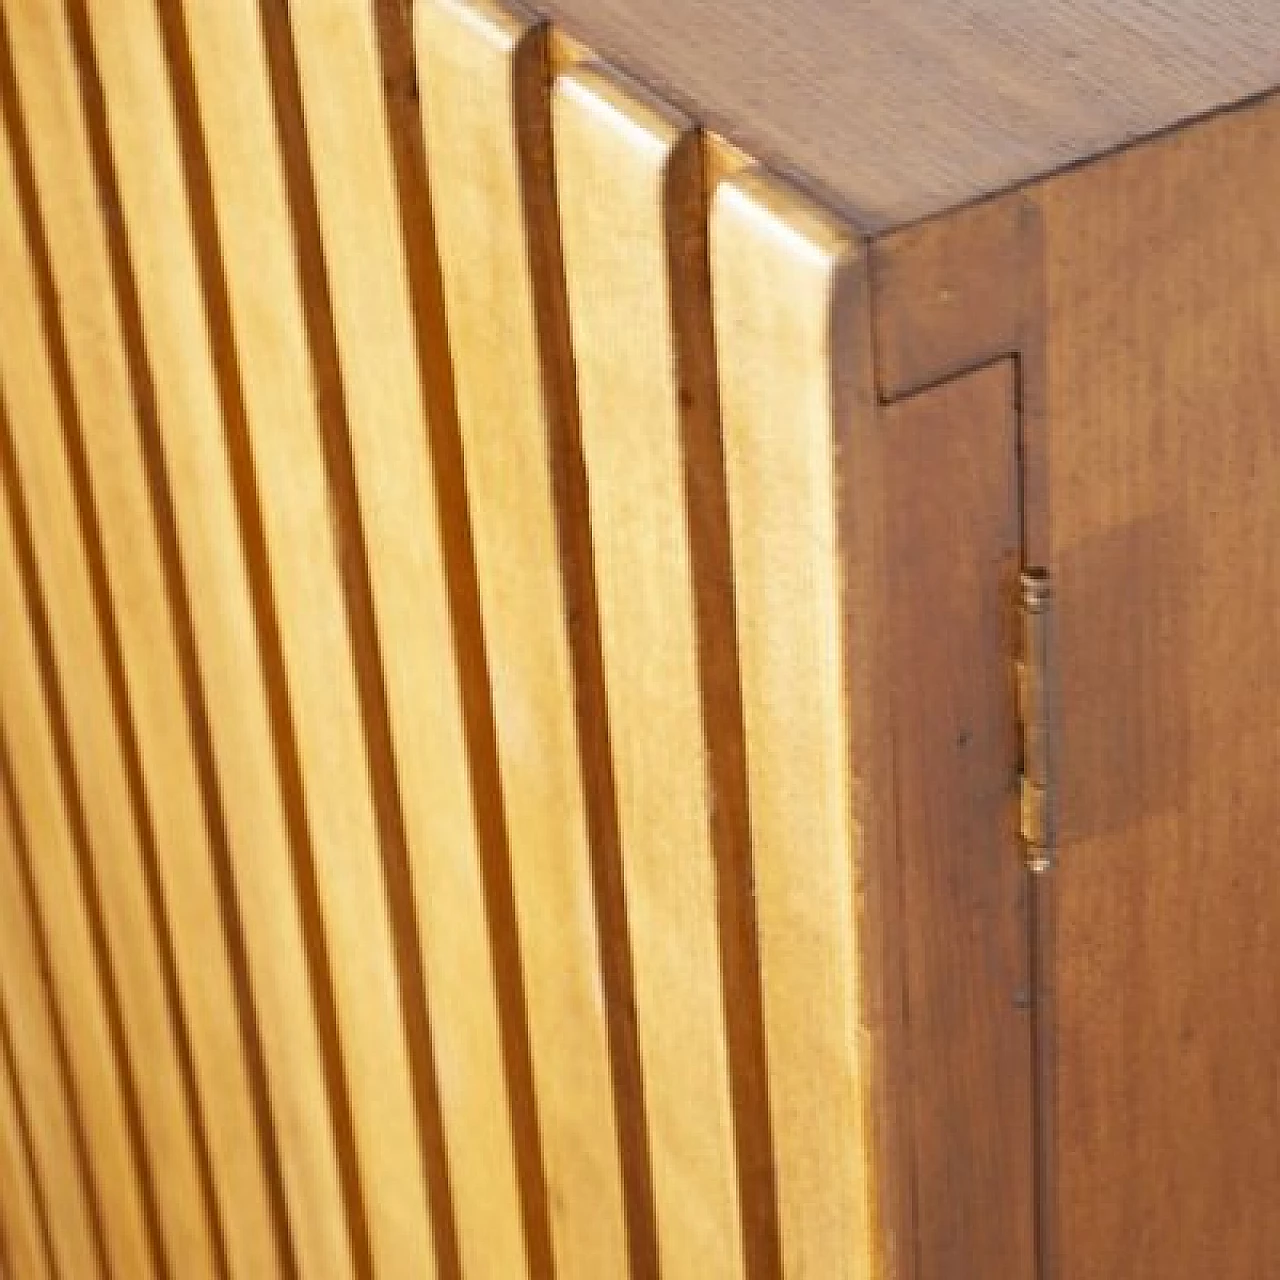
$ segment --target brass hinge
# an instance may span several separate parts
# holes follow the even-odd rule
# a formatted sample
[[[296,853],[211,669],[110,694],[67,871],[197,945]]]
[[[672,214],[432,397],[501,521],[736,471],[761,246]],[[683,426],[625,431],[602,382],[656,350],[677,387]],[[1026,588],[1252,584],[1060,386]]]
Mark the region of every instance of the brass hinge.
[[[1053,861],[1053,795],[1050,750],[1050,725],[1049,645],[1051,591],[1047,571],[1030,567],[1022,572],[1020,580],[1021,651],[1017,664],[1017,697],[1021,744],[1020,785],[1020,833],[1024,844],[1027,869],[1034,873],[1047,872]]]

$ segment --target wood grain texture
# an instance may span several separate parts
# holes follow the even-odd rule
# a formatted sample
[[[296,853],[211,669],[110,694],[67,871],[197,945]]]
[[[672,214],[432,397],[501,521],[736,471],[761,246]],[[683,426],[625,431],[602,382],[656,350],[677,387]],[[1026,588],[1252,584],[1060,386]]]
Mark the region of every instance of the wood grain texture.
[[[1018,351],[1024,330],[1023,281],[1041,252],[1033,199],[1016,193],[874,239],[869,245],[878,385],[883,399],[895,400]]]
[[[0,1057],[0,1184],[5,1190],[0,1202],[0,1258],[5,1274],[19,1280],[53,1280],[52,1262],[42,1219],[43,1210],[38,1200],[34,1172],[27,1158],[23,1137],[23,1122],[7,1057]],[[0,830],[0,840],[6,834]]]
[[[213,202],[242,377],[251,454],[259,486],[270,575],[280,607],[281,642],[296,721],[305,793],[314,841],[320,902],[331,959],[337,1014],[355,1118],[355,1138],[375,1268],[431,1276],[435,1267],[409,1047],[403,1023],[397,944],[388,915],[379,826],[363,734],[353,646],[338,563],[345,550],[332,510],[292,226],[259,16],[251,1],[193,0],[185,6],[196,92],[208,148]]]
[[[915,1274],[925,1280],[963,1273],[1032,1280],[1036,1276],[1032,1036],[1026,884],[1016,818],[1016,752],[1011,666],[1014,589],[1021,556],[1013,363],[1003,362],[883,409],[893,506],[888,523],[888,607],[893,644],[891,664],[905,983],[905,1076],[910,1096],[915,1195]]]
[[[797,177],[870,232],[923,219],[1274,87],[1280,80],[1280,12],[1266,0],[1048,0],[1030,6],[1013,0],[922,0],[909,6],[886,0],[844,5],[822,0],[745,0],[736,4],[686,4],[676,0],[542,0],[538,6],[607,57],[766,163]]]
[[[1277,826],[1275,413],[1280,277],[1272,244],[1280,112],[1273,97],[1280,21],[1256,0],[926,1],[911,7],[545,0],[567,32],[506,0],[3,0],[0,55],[0,1275],[75,1277],[749,1277],[1256,1280],[1280,1257],[1273,834]],[[1054,573],[1059,865],[1030,883],[1016,832],[1015,577],[1030,562]],[[1047,180],[1005,188],[1228,102],[1238,109]],[[647,75],[666,102],[595,60],[602,52]],[[735,140],[797,180],[767,177]]]
[[[188,579],[200,585],[191,595],[196,646],[209,699],[212,741],[225,804],[236,887],[245,923],[249,963],[264,1041],[274,1122],[280,1136],[293,1239],[303,1274],[340,1277],[351,1272],[338,1170],[293,872],[288,821],[276,774],[268,707],[257,650],[251,585],[238,528],[234,483],[225,449],[216,374],[209,342],[161,38],[153,5],[132,1],[106,15],[99,6],[88,6],[103,84],[105,113],[119,174],[123,219],[137,276],[142,320],[154,373],[161,442],[175,497],[177,532]]]
[[[473,794],[460,675],[454,658],[445,563],[426,415],[396,203],[396,190],[383,110],[373,12],[363,0],[329,0],[295,9],[292,17],[349,421],[402,805],[424,965],[462,1267],[468,1276],[515,1277],[527,1272],[520,1194],[480,859],[504,852],[483,846],[474,806],[501,804],[500,796]]]
[[[852,415],[862,410],[853,391],[848,353],[857,337],[853,319],[866,300],[861,252],[841,227],[769,179],[751,173],[717,188],[711,214],[711,274],[732,534],[763,984],[784,1275],[873,1275],[868,1134],[859,939],[855,936],[854,837],[846,674],[846,606],[841,528],[841,469],[848,465]]]
[[[42,215],[47,229],[78,409],[78,426],[120,640],[126,681],[151,819],[155,825],[161,893],[173,936],[178,977],[220,1206],[233,1265],[266,1276],[277,1274],[282,1261],[260,1144],[265,1136],[258,1126],[223,914],[214,859],[221,856],[221,836],[201,774],[194,715],[184,682],[163,533],[153,502],[164,502],[150,482],[145,456],[148,426],[115,290],[119,282],[108,259],[88,142],[77,114],[76,70],[60,16],[42,5],[12,16],[8,33],[15,52]]]
[[[734,887],[750,881],[741,800],[717,737],[733,717],[722,679],[736,680],[731,642],[732,605],[714,557],[724,547],[723,494],[707,301],[701,154],[688,123],[585,68],[560,77],[554,88],[553,111],[562,231],[588,487],[626,892],[635,956],[637,1014],[650,1129],[660,1254],[664,1273],[733,1276],[776,1265],[772,1205],[760,1216],[754,1189],[770,1177],[765,1108],[751,1109],[751,1138],[765,1141],[764,1165],[740,1149],[734,1111],[753,1064],[743,1060],[742,1016],[758,1011],[758,991],[739,984],[738,957],[721,952],[722,918],[731,915],[731,947],[754,937],[754,922],[735,913]],[[706,655],[717,654],[716,692],[709,691]]]
[[[644,1149],[643,1106],[631,1028],[626,922],[618,892],[616,820],[593,799],[584,769],[607,775],[607,761],[585,755],[580,735],[571,622],[575,572],[590,573],[581,550],[560,571],[565,521],[583,512],[572,386],[563,327],[551,166],[545,47],[540,33],[514,9],[441,0],[417,7],[417,42],[422,69],[423,113],[477,564],[499,756],[509,821],[512,870],[557,1271],[562,1276],[626,1275],[630,1236],[636,1275],[650,1274],[654,1262]],[[628,1110],[631,1114],[631,1185],[622,1182],[628,1151],[619,1149]],[[579,634],[592,644],[590,616],[580,616]],[[607,900],[598,926],[592,888]]]
[[[149,1276],[162,1248],[142,1202],[148,1171],[138,1163],[103,999],[103,983],[77,876],[71,835],[58,787],[58,767],[42,704],[35,642],[26,620],[18,560],[7,520],[0,536],[2,590],[0,594],[0,631],[6,638],[5,674],[0,686],[0,725],[12,726],[0,733],[0,800],[8,812],[6,910],[17,912],[21,902],[31,914],[29,951],[48,990],[68,1064],[68,1088],[76,1105],[84,1156],[91,1174],[92,1192],[101,1217],[107,1263],[112,1275]],[[21,944],[22,923],[13,923],[14,945]],[[10,733],[18,750],[10,749]],[[21,956],[12,962],[22,969]]]
[[[18,860],[18,815],[10,810],[7,796],[0,795],[0,1027],[18,1109],[27,1128],[31,1149],[31,1175],[48,1222],[54,1264],[59,1274],[103,1278],[109,1264],[93,1189],[86,1179],[84,1135],[59,1043],[60,1036],[22,886]],[[16,568],[7,546],[1,548],[0,591],[9,600],[18,586]]]
[[[0,377],[9,419],[24,426],[6,442],[5,485],[15,541],[23,530],[31,555],[22,575],[28,610],[46,622],[40,642],[45,713],[66,732],[59,763],[65,802],[82,805],[84,840],[76,855],[86,903],[100,910],[110,986],[117,989],[131,1075],[137,1080],[144,1063],[147,1082],[142,1122],[152,1165],[165,1171],[160,1202],[167,1256],[188,1258],[201,1274],[216,1274],[205,1184],[188,1110],[181,1049],[173,1022],[164,941],[156,932],[145,852],[147,831],[131,785],[131,751],[115,712],[122,680],[94,603],[94,547],[82,542],[71,476],[61,444],[63,406],[68,404],[69,377],[58,330],[41,332],[41,309],[28,245],[24,241],[14,177],[12,140],[6,127],[5,163],[0,166],[0,250],[9,287],[0,309]],[[14,506],[18,488],[28,496],[23,511]]]
[[[1280,263],[1274,239],[1275,176],[1280,170],[1280,111],[1270,103],[1053,182],[1042,193],[1047,243],[1051,533],[1058,616],[1062,851],[1056,953],[1058,1084],[1057,1206],[1063,1279],[1252,1277],[1270,1271],[1280,1248],[1280,1096],[1275,1085],[1280,1003],[1274,835],[1280,822],[1277,634],[1280,594],[1274,551],[1280,532],[1277,342],[1280,338]]]

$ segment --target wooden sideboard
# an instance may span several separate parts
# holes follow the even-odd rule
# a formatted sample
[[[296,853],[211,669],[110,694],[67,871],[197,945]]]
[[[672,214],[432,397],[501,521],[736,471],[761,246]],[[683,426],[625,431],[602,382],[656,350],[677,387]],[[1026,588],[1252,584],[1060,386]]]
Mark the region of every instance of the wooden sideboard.
[[[544,12],[483,0],[0,0],[0,1278],[11,1280],[1251,1280],[1280,1275],[1280,65],[1280,10],[1268,0],[737,0],[546,0]]]

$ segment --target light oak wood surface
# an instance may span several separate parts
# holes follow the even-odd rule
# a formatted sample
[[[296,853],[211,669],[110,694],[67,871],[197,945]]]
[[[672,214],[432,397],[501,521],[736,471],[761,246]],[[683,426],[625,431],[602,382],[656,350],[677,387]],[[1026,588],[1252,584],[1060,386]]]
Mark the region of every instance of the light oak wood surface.
[[[235,486],[223,441],[219,397],[183,184],[180,148],[170,102],[165,92],[162,36],[150,5],[127,3],[106,14],[98,5],[88,7],[102,80],[106,119],[118,168],[122,213],[137,279],[142,325],[154,373],[159,429],[169,483],[177,494],[201,492],[202,503],[175,502],[177,537],[187,579],[201,585],[190,597],[196,648],[205,685],[228,693],[209,702],[210,731],[228,827],[230,849],[266,1060],[272,1112],[280,1140],[292,1233],[303,1275],[351,1275],[337,1160],[332,1138],[320,1041],[311,1007],[307,959],[295,888],[288,818],[277,779],[268,704],[257,650],[252,587],[238,526]]]
[[[163,503],[145,458],[154,424],[129,356],[101,222],[88,139],[78,125],[76,73],[63,26],[52,11],[41,6],[10,19],[9,34],[17,64],[38,196],[48,239],[77,408],[74,449],[83,450],[87,487],[83,500],[92,504],[120,641],[124,675],[156,844],[159,887],[170,922],[178,984],[184,1001],[200,1104],[210,1119],[205,1130],[231,1265],[274,1276],[281,1262],[260,1143],[274,1141],[258,1124],[235,985],[213,860],[224,858],[225,823],[202,766],[194,708],[188,706],[175,600],[170,592],[170,548],[152,503]]]
[[[332,963],[336,1010],[355,1114],[354,1139],[369,1222],[370,1248],[375,1267],[432,1275],[435,1266],[411,1047],[399,1012],[400,947],[416,947],[415,938],[396,935],[387,913],[379,818],[365,749],[353,649],[341,574],[344,532],[334,519],[295,241],[259,13],[248,3],[227,4],[196,0],[185,8],[195,89],[207,152],[212,210],[221,242],[231,329],[238,355],[247,439],[257,480],[271,583],[279,601],[280,640],[297,726],[301,771],[315,847],[317,886]]]
[[[564,1277],[627,1273],[628,1215],[618,1106],[642,1106],[634,1065],[631,1094],[615,1101],[611,1052],[628,1054],[617,1003],[631,998],[609,978],[607,949],[625,948],[626,938],[602,938],[592,894],[596,860],[617,857],[616,836],[593,819],[586,769],[607,770],[607,762],[583,756],[575,710],[575,667],[560,560],[560,516],[577,446],[567,348],[553,349],[549,311],[564,285],[545,236],[551,207],[549,113],[543,36],[516,11],[441,1],[418,7],[417,43],[424,76],[423,117],[479,581],[478,588],[491,674],[494,723],[507,812],[520,953],[523,962],[554,1263]]]
[[[848,644],[841,521],[844,439],[860,405],[840,349],[855,338],[855,316],[865,297],[862,250],[843,228],[768,178],[748,173],[719,187],[710,213],[711,271],[733,555],[757,910],[784,1274],[862,1276],[871,1264],[867,1068],[854,869],[851,744],[844,665]]]
[[[0,1169],[6,1192],[0,1207],[0,1242],[5,1275],[31,1276],[33,1280],[49,1280],[51,1263],[34,1174],[27,1159],[23,1136],[24,1120],[14,1092],[14,1079],[6,1058],[0,1065]]]
[[[34,644],[23,615],[20,573],[7,524],[0,538],[4,553],[0,614],[9,643],[6,678],[0,691],[5,723],[30,726],[11,748],[7,740],[0,742],[0,784],[9,833],[5,846],[6,909],[14,915],[7,928],[17,946],[28,929],[30,955],[47,995],[60,1059],[65,1055],[66,1079],[57,1080],[62,1061],[47,1060],[40,1068],[46,1090],[65,1089],[73,1118],[79,1127],[90,1184],[88,1201],[99,1215],[106,1253],[114,1270],[146,1274],[151,1265],[150,1249],[156,1245],[152,1222],[144,1220],[145,1155],[133,1145],[136,1137],[116,1069],[112,1038],[102,1003],[102,983],[76,872],[72,842],[58,789],[56,755],[45,728]],[[29,913],[25,925],[17,912]],[[33,849],[32,832],[40,841]]]
[[[717,844],[707,769],[708,745],[699,681],[699,612],[686,492],[691,453],[716,429],[714,387],[708,383],[710,336],[694,273],[703,201],[699,140],[687,123],[599,74],[584,70],[563,75],[554,86],[553,112],[562,233],[591,520],[626,894],[635,956],[637,1019],[651,1141],[659,1254],[665,1275],[743,1275],[741,1198],[734,1171],[734,1125],[718,933],[716,863],[745,853]]]
[[[497,799],[471,790],[462,698],[449,615],[449,599],[421,382],[427,371],[417,365],[405,262],[397,223],[395,186],[381,100],[376,35],[370,6],[351,0],[329,0],[297,10],[292,19],[353,456],[398,788],[423,959],[425,989],[462,1266],[468,1276],[516,1277],[525,1270],[519,1197],[480,861],[501,851],[483,848],[473,809]]]
[[[517,0],[0,0],[0,1276],[103,1280],[730,1278],[1259,1280],[1277,1254],[1275,831],[1275,361],[1280,285],[1271,225],[1280,121],[1277,19],[1254,0],[925,1],[917,6],[546,0],[555,22]],[[1031,570],[1049,587],[1033,645],[1018,582]]]
[[[20,1099],[30,1147],[31,1173],[48,1227],[53,1263],[59,1273],[101,1277],[105,1260],[100,1220],[81,1160],[84,1134],[65,1088],[68,1083],[55,1017],[30,920],[25,911],[18,862],[18,832],[6,799],[0,803],[0,950],[0,1035],[12,1089]],[[15,576],[11,557],[5,555],[0,590],[8,598]]]
[[[146,833],[139,816],[135,750],[116,716],[122,689],[116,646],[104,632],[95,604],[93,580],[102,581],[100,559],[81,540],[75,495],[62,446],[62,415],[68,411],[70,384],[63,344],[47,346],[40,327],[50,293],[46,265],[41,301],[19,218],[19,200],[14,181],[13,95],[6,90],[6,163],[0,167],[0,235],[10,287],[0,314],[5,340],[0,345],[0,373],[12,437],[5,450],[9,525],[24,530],[31,554],[22,578],[27,611],[46,620],[48,635],[40,640],[45,715],[66,733],[59,766],[65,796],[83,806],[84,822],[77,858],[84,898],[100,912],[109,955],[107,981],[115,987],[128,1044],[128,1069],[136,1079],[145,1063],[147,1082],[143,1112],[149,1158],[165,1169],[168,1188],[163,1204],[166,1249],[215,1275],[208,1197],[187,1106],[188,1080],[171,1016],[172,971],[166,942],[156,931],[152,871],[145,859]],[[21,514],[14,505],[18,485],[27,497]]]

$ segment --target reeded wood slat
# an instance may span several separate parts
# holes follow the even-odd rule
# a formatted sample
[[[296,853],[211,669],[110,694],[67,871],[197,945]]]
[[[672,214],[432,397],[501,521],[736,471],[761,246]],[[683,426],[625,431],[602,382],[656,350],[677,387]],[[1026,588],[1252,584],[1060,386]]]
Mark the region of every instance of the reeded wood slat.
[[[481,844],[473,803],[500,804],[495,795],[472,798],[461,686],[453,653],[446,565],[428,447],[428,430],[383,105],[373,14],[367,0],[322,0],[291,11],[342,370],[401,800],[404,812],[463,1272],[473,1276],[516,1277],[527,1272],[521,1210],[480,860],[503,852]]]
[[[280,1142],[293,1237],[303,1275],[340,1277],[353,1274],[339,1176],[290,857],[290,837],[276,772],[248,573],[239,538],[233,483],[225,450],[216,378],[206,325],[159,30],[151,0],[129,0],[108,10],[88,5],[104,90],[106,117],[120,179],[124,222],[137,275],[142,318],[152,359],[163,448],[173,489],[177,531],[189,580],[196,643],[206,687],[214,752],[225,804],[237,890],[246,928],[247,950],[266,1054],[272,1108]]]
[[[135,417],[142,409],[128,360],[103,228],[66,29],[53,7],[41,4],[11,15],[10,28],[41,210],[49,242],[77,402],[78,424],[116,619],[150,813],[155,826],[161,887],[174,945],[178,976],[226,1241],[233,1268],[260,1276],[278,1275],[281,1263],[266,1181],[223,916],[229,905],[221,901],[212,860],[220,855],[206,806],[180,663],[161,535],[151,503],[165,500],[150,489]]]
[[[860,252],[841,227],[767,178],[749,174],[717,188],[711,217],[711,267],[724,441],[731,521],[770,1083],[785,1275],[869,1276],[871,1272],[869,1139],[865,1125],[868,1102],[862,1041],[845,664],[849,657],[841,527],[841,467],[847,465],[852,418],[860,408],[850,383],[855,309],[864,304]]]
[[[7,797],[0,793],[0,1033],[7,1037],[16,1094],[28,1126],[32,1149],[32,1176],[48,1219],[55,1263],[60,1276],[104,1277],[105,1254],[100,1251],[90,1188],[85,1183],[76,1129],[75,1100],[64,1091],[67,1081],[60,1068],[52,1009],[39,962],[31,921],[26,912],[17,860],[16,814],[9,812]],[[7,600],[16,594],[16,569],[9,546],[0,546],[0,591]]]
[[[33,913],[33,926],[48,962],[51,999],[59,1010],[96,1193],[103,1214],[106,1243],[114,1275],[143,1277],[152,1273],[151,1243],[141,1199],[147,1173],[135,1163],[127,1114],[102,998],[107,977],[98,970],[64,805],[59,792],[58,767],[42,703],[35,643],[26,619],[7,503],[0,499],[0,538],[4,563],[0,567],[0,632],[5,638],[5,659],[0,689],[0,739],[0,794],[10,810],[15,874]],[[10,749],[10,733],[21,750]]]
[[[550,149],[546,54],[541,31],[516,11],[494,5],[435,0],[416,9],[424,121],[493,694],[498,746],[509,819],[512,864],[558,1274],[565,1277],[623,1275],[627,1272],[628,1198],[635,1274],[651,1274],[654,1245],[638,1064],[630,1022],[629,948],[618,880],[616,826],[607,795],[592,815],[585,769],[595,770],[597,790],[610,787],[607,758],[585,758],[574,711],[578,695],[601,710],[598,692],[575,693],[568,590],[561,574],[559,520],[585,525],[556,239]],[[589,576],[589,549],[579,540],[565,573]],[[628,1125],[630,1187],[622,1186],[618,1134]],[[596,645],[591,616],[577,620],[581,643]],[[592,883],[602,899],[602,924],[593,914]]]
[[[23,1139],[21,1118],[6,1055],[0,1049],[0,1185],[3,1189],[0,1200],[0,1262],[6,1275],[18,1280],[53,1280],[50,1259],[41,1218],[43,1210],[37,1198],[34,1174],[27,1160]],[[0,828],[0,842],[7,838],[7,832]]]
[[[626,890],[635,956],[637,1014],[650,1128],[660,1253],[665,1276],[735,1277],[745,1266],[718,926],[717,854],[702,697],[691,525],[686,503],[686,452],[696,432],[715,432],[714,410],[686,357],[703,335],[676,331],[700,314],[697,278],[683,274],[702,239],[701,156],[696,135],[684,121],[584,69],[557,80],[553,109],[563,242],[588,486]]]
[[[379,1273],[433,1276],[435,1267],[412,1076],[400,1002],[400,979],[380,857],[380,832],[374,806],[339,565],[346,550],[333,523],[295,251],[258,13],[251,0],[190,0],[185,6],[195,84],[208,151],[217,228],[222,242],[232,322],[238,345],[253,460],[259,481],[270,570],[280,610],[281,638],[294,709],[344,1056],[349,1074],[358,1155],[375,1265]]]
[[[186,1107],[183,1074],[166,996],[165,957],[153,927],[141,830],[130,790],[128,755],[113,713],[112,662],[94,609],[91,565],[80,537],[71,480],[60,442],[60,409],[50,352],[40,332],[41,309],[19,219],[10,140],[0,167],[0,262],[7,288],[0,302],[0,377],[10,420],[23,423],[11,441],[14,469],[5,479],[28,497],[21,518],[30,540],[35,578],[23,573],[28,605],[34,611],[36,590],[50,630],[41,642],[45,708],[65,726],[66,751],[58,766],[67,795],[81,803],[92,848],[82,849],[81,874],[85,891],[98,899],[134,1080],[145,1081],[142,1101],[143,1127],[158,1188],[167,1254],[201,1276],[217,1274],[197,1151]]]

